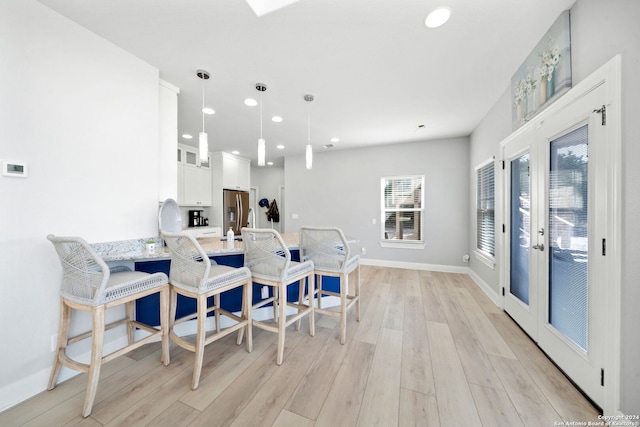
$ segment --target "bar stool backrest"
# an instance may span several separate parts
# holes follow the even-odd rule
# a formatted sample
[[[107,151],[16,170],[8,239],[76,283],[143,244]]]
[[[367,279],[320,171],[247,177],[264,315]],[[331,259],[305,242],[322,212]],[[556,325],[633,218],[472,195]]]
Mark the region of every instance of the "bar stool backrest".
[[[260,229],[242,228],[242,235],[245,251],[244,262],[244,266],[250,269],[253,276],[269,280],[284,281],[291,262],[291,254],[280,234],[276,230],[270,229]]]
[[[194,236],[188,233],[172,233],[163,231],[162,235],[166,243],[170,250],[171,263],[170,270],[170,283],[196,289],[203,287],[209,276],[211,265],[211,261],[205,251],[197,241]]]
[[[50,235],[46,238],[51,241],[58,255],[63,271],[63,277],[61,289],[61,295],[70,300],[78,303],[93,306],[102,305],[105,288],[110,276],[110,269],[104,261],[90,245],[83,239],[79,237],[65,237]]]
[[[349,245],[341,229],[334,227],[315,227],[305,226],[300,228],[300,257],[301,261],[313,260],[316,270],[334,271],[338,272],[344,269],[351,254]]]

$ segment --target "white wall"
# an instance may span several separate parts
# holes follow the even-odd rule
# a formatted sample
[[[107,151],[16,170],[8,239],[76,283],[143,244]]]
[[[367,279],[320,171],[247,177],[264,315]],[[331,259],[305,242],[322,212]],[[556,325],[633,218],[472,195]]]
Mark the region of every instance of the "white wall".
[[[637,190],[637,184],[640,180],[640,170],[636,164],[640,154],[640,129],[636,124],[640,111],[637,96],[640,91],[640,26],[636,25],[640,13],[640,2],[633,0],[615,0],[604,2],[597,0],[578,0],[571,10],[572,71],[574,86],[618,53],[622,55],[622,240],[622,280],[621,319],[622,323],[620,408],[625,414],[640,414],[640,335],[637,330],[640,323],[640,288],[637,281],[640,276],[640,264],[636,261],[640,251],[640,224],[637,220],[640,209],[640,194]],[[506,82],[505,93],[471,135],[471,168],[481,159],[498,152],[499,145],[511,123],[510,91]],[[472,263],[473,271],[498,291],[497,275],[487,272],[483,265]],[[469,211],[473,210],[475,199],[472,194]],[[471,176],[471,186],[475,185],[475,178]],[[471,215],[471,222],[475,221],[475,215]]]
[[[158,199],[158,70],[45,7],[33,0],[3,0],[0,6],[0,158],[26,161],[29,167],[29,178],[0,177],[0,341],[5,344],[0,355],[0,410],[45,388],[53,354],[50,349],[50,337],[58,332],[60,268],[53,246],[45,239],[48,233],[60,235],[80,235],[90,242],[116,240],[156,235]],[[73,329],[87,329],[76,321]]]
[[[468,250],[468,228],[469,220],[468,205],[469,183],[468,177],[469,139],[463,137],[360,149],[315,153],[312,171],[305,170],[303,156],[285,157],[285,180],[287,203],[284,213],[286,232],[296,232],[301,225],[333,226],[341,227],[347,236],[357,238],[367,252],[363,257],[367,259],[425,264],[437,266],[463,266],[462,257]],[[380,179],[385,176],[414,175],[425,174],[425,193],[424,236],[426,246],[423,250],[410,249],[384,248],[380,247],[381,225]],[[297,214],[299,219],[293,219],[291,214]]]
[[[504,117],[511,117],[511,93],[507,90],[474,130],[470,138],[470,186],[469,201],[470,229],[469,239],[471,256],[469,266],[477,276],[481,280],[490,287],[493,292],[499,294],[499,261],[501,254],[498,242],[500,235],[501,222],[500,212],[496,211],[495,225],[496,231],[496,263],[493,270],[473,255],[476,247],[476,234],[477,230],[476,215],[476,187],[477,183],[475,169],[481,164],[493,157],[499,160],[499,142],[508,136],[512,129],[510,121],[503,120]],[[496,183],[498,183],[499,172],[496,168]],[[499,197],[499,187],[496,187],[496,197]]]
[[[263,198],[267,198],[270,203],[275,199],[281,214],[284,205],[280,197],[280,187],[284,185],[284,169],[277,167],[251,167],[251,186],[258,188],[257,197],[257,201]],[[266,214],[267,208],[258,207],[256,214],[256,227],[261,228],[271,228],[271,225],[267,218]],[[274,224],[275,229],[279,231],[278,224]]]

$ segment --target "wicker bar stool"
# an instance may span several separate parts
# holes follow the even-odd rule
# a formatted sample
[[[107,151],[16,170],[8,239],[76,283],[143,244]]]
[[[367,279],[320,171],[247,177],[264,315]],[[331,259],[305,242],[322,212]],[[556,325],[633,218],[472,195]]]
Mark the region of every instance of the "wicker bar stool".
[[[341,330],[340,341],[343,345],[346,340],[346,321],[348,312],[355,304],[356,320],[360,320],[360,276],[359,255],[352,256],[349,245],[341,229],[334,227],[306,227],[301,228],[299,233],[300,241],[300,257],[301,261],[313,260],[317,286],[316,292],[318,305],[316,312],[340,317],[340,324]],[[334,292],[323,289],[322,276],[331,276],[339,278],[339,292]],[[340,304],[339,311],[322,308],[322,296],[335,296],[340,298]],[[352,294],[349,293],[349,275],[356,270],[357,277]]]
[[[195,353],[195,360],[191,388],[194,390],[198,388],[202,368],[204,349],[207,345],[233,332],[238,330],[237,345],[241,344],[246,329],[246,350],[252,352],[251,306],[252,300],[252,290],[251,271],[246,267],[237,268],[219,265],[212,261],[194,237],[187,233],[174,233],[162,231],[162,235],[170,250],[171,262],[169,279],[171,286],[170,312],[169,319],[171,340],[181,347]],[[239,316],[221,308],[221,294],[225,292],[243,286],[242,308]],[[178,336],[174,329],[175,325],[196,318],[197,329],[195,343]],[[178,294],[196,299],[196,312],[176,319]],[[213,311],[215,322],[215,332],[207,336],[206,323],[207,315]],[[221,315],[232,320],[234,324],[223,329],[220,327]],[[207,298],[214,297],[213,305],[208,307]]]
[[[277,365],[282,365],[283,359],[286,327],[299,320],[304,316],[309,315],[310,335],[315,336],[314,310],[311,293],[308,294],[309,304],[305,304],[305,279],[307,279],[309,292],[314,289],[314,266],[312,261],[300,262],[291,261],[291,254],[279,233],[271,229],[257,229],[243,228],[242,232],[245,254],[244,265],[251,270],[253,282],[271,287],[273,291],[272,296],[253,305],[254,310],[273,302],[275,326],[266,322],[253,320],[253,325],[278,334]],[[289,286],[299,282],[298,303],[288,302],[287,297],[287,290]],[[286,310],[287,306],[295,308],[297,312],[288,316]],[[299,330],[300,322],[296,326],[296,330]]]
[[[61,262],[63,273],[61,292],[61,306],[57,349],[48,387],[49,391],[54,388],[63,365],[74,370],[88,373],[88,381],[82,414],[84,418],[90,415],[95,397],[102,364],[158,338],[162,341],[162,362],[166,365],[170,363],[168,329],[168,312],[169,292],[168,277],[163,273],[148,274],[143,272],[131,271],[125,267],[110,269],[104,261],[87,242],[78,237],[58,237],[49,234],[46,238],[53,243]],[[136,300],[155,293],[160,293],[160,329],[135,321],[134,316],[134,304]],[[103,355],[103,344],[105,331],[122,324],[127,324],[128,345],[107,355]],[[92,316],[92,327],[90,331],[74,337],[69,337],[72,309],[90,311]],[[67,353],[68,345],[90,337],[92,338],[90,363],[86,364],[75,361]],[[105,309],[126,304],[126,318],[105,325]],[[134,342],[134,329],[141,329],[149,333],[146,337]]]

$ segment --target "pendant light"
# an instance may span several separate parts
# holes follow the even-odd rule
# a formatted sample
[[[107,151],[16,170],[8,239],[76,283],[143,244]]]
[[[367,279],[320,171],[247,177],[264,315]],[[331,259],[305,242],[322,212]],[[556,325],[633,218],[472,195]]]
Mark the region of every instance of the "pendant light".
[[[312,147],[310,141],[310,106],[308,109],[308,142],[306,146],[305,153],[306,167],[307,171],[312,169],[313,158],[313,154]],[[304,98],[305,101],[310,103],[314,100],[314,96],[310,94],[305,94]]]
[[[266,148],[266,142],[263,138],[263,133],[262,135],[263,127],[263,110],[262,93],[266,91],[267,89],[266,85],[262,83],[257,83],[256,88],[260,93],[260,137],[258,141],[258,166],[265,166]]]
[[[199,133],[199,154],[200,162],[208,162],[208,153],[209,149],[208,144],[208,136],[205,130],[205,115],[204,110],[205,106],[204,91],[204,81],[210,78],[209,72],[205,70],[199,69],[197,71],[197,75],[202,81],[202,132]]]

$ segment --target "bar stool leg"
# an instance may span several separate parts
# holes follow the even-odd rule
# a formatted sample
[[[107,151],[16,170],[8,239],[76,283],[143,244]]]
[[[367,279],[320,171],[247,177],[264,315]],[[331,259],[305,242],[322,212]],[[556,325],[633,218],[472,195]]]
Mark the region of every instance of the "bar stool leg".
[[[242,287],[242,302],[241,306],[240,315],[241,319],[245,320],[247,319],[246,314],[247,314],[246,310],[247,302],[246,289],[247,287],[246,282]],[[239,329],[237,339],[235,344],[240,345],[244,336],[245,331],[246,327],[245,329],[244,327]],[[249,304],[251,303],[250,301]]]
[[[167,284],[160,292],[160,326],[161,330],[162,352],[161,362],[166,366],[170,363],[170,344],[169,331],[170,293],[170,288]]]
[[[356,269],[357,274],[355,288],[355,295],[357,299],[356,301],[356,305],[355,309],[356,313],[356,320],[360,322],[360,266],[358,265]]]
[[[191,388],[192,390],[196,390],[199,385],[199,381],[202,368],[204,349],[205,345],[206,331],[207,305],[207,299],[205,295],[199,295],[197,298],[197,327],[195,349],[194,348],[195,358],[194,369]]]
[[[277,359],[276,361],[277,365],[281,365],[283,361],[283,357],[285,341],[285,334],[286,312],[286,285],[281,283],[278,287],[279,288],[278,307],[279,314],[278,323],[278,340]]]
[[[133,324],[134,320],[134,307],[135,301],[130,301],[125,304],[125,308],[127,323],[127,331],[128,343],[130,346],[133,342],[134,344],[135,325]]]
[[[219,312],[220,304],[220,294],[216,294],[215,296],[214,294],[214,315],[216,327],[216,333],[220,333],[220,310]]]
[[[59,329],[57,347],[55,354],[54,363],[51,373],[48,385],[48,390],[52,390],[56,385],[62,365],[60,359],[60,355],[66,351],[69,335],[69,331],[72,309],[65,303],[63,297],[60,300],[60,312]]]
[[[104,314],[104,306],[97,306],[92,309],[92,317],[93,321],[92,330],[92,342],[91,359],[88,374],[88,380],[84,403],[83,414],[85,418],[90,415],[97,390],[102,361],[105,323]]]
[[[310,311],[309,315],[310,335],[315,337],[315,313],[312,301],[313,295],[310,290],[315,288],[315,275],[311,274],[308,278],[309,284],[309,289]]]
[[[243,287],[244,294],[243,303],[243,317],[247,322],[246,327],[241,329],[242,330],[246,328],[246,348],[247,352],[252,352],[252,297],[253,285],[250,279]]]
[[[301,307],[304,301],[304,300],[305,278],[302,278],[298,283],[299,290],[298,301],[298,309],[297,307],[298,314],[302,311],[302,307]],[[295,330],[298,331],[300,330],[301,322],[301,318],[300,318],[296,321],[296,325]]]
[[[339,278],[340,282],[340,330],[341,328],[340,337],[340,343],[345,345],[346,337],[347,309],[347,302],[348,280],[348,274],[340,274]]]

